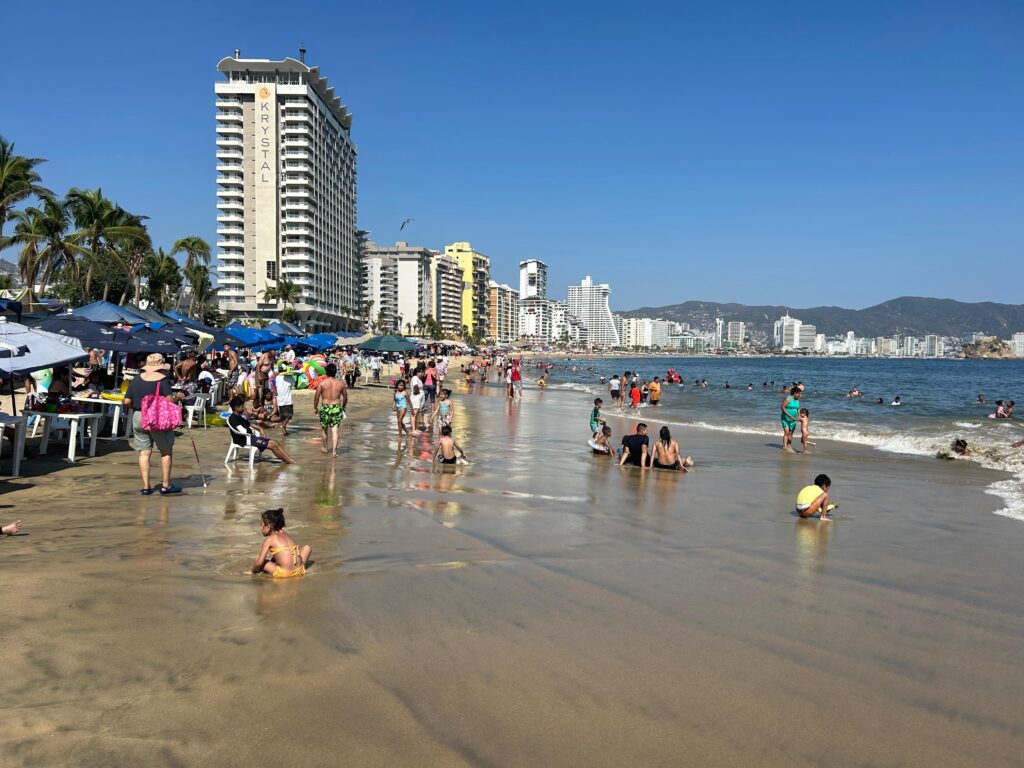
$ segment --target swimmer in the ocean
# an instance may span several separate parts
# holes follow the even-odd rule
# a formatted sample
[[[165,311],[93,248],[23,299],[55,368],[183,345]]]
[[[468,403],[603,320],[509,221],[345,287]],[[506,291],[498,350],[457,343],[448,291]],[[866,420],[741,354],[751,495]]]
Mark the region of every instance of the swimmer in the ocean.
[[[977,400],[978,404],[986,404],[986,402],[985,397],[983,393],[979,393]]]
[[[829,491],[831,484],[830,478],[824,474],[819,474],[815,479],[813,485],[805,486],[799,493],[796,500],[796,512],[803,518],[810,518],[817,512],[821,521],[829,521],[828,512],[838,508],[838,504],[830,503]]]
[[[901,404],[901,398],[898,394],[894,399],[891,404],[891,406],[900,406]]]

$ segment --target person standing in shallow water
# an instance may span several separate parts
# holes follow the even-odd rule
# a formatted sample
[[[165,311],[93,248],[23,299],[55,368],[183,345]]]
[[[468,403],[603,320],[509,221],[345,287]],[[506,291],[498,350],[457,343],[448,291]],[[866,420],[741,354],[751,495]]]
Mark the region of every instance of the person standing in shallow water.
[[[348,392],[344,379],[337,379],[337,366],[332,362],[325,367],[325,376],[321,378],[315,390],[313,409],[315,414],[318,415],[321,428],[322,453],[328,454],[328,434],[330,434],[331,442],[330,454],[337,454],[339,438],[339,427],[345,416],[344,409],[347,405],[348,397]]]
[[[793,434],[798,425],[801,391],[799,386],[793,386],[781,405],[781,416],[780,418],[783,429],[783,451],[792,451],[792,444]]]

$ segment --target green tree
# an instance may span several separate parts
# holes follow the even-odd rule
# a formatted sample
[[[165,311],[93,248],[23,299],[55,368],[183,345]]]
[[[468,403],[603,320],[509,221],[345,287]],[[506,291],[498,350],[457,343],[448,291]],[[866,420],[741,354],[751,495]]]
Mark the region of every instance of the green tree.
[[[145,296],[157,311],[163,311],[168,308],[181,287],[183,279],[179,264],[172,256],[168,255],[160,248],[146,259],[143,269],[143,275],[146,279]]]
[[[375,301],[371,299],[364,302],[361,311],[361,324],[363,333],[370,332],[373,309]]]
[[[15,154],[15,144],[0,136],[0,244],[2,240],[4,224],[11,218],[15,206],[25,200],[50,194],[40,183],[41,179],[35,167],[46,161],[40,158],[31,158]]]
[[[170,250],[170,255],[185,254],[185,263],[182,271],[187,277],[195,265],[209,266],[211,251],[209,244],[199,236],[193,235],[175,241]],[[179,309],[183,297],[180,291],[175,303],[175,309]],[[187,314],[192,318],[192,304]]]
[[[293,323],[297,318],[297,313],[294,306],[302,296],[302,287],[287,278],[279,278],[276,287],[266,285],[260,293],[265,302],[272,302],[283,304],[282,318]]]
[[[84,295],[89,296],[93,278],[99,270],[105,270],[104,299],[109,292],[111,273],[104,257],[109,256],[120,262],[120,258],[116,249],[110,246],[114,241],[122,245],[134,240],[143,242],[147,236],[143,223],[144,217],[131,214],[102,195],[101,189],[92,190],[72,188],[65,199],[78,231],[69,237],[70,241],[84,249],[87,267],[83,290]],[[127,280],[127,269],[121,264],[124,275]]]
[[[190,287],[190,298],[188,316],[194,317],[205,315],[205,309],[215,297],[217,289],[213,287],[210,278],[210,269],[202,263],[196,263],[189,267],[185,267],[182,271]]]
[[[348,332],[350,329],[351,314],[353,310],[352,308],[346,305],[342,305],[340,308],[344,323],[344,331]]]

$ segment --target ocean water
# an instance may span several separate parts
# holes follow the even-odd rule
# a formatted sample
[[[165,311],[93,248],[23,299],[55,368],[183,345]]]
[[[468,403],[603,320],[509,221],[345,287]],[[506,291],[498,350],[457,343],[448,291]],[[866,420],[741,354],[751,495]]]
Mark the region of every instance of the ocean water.
[[[549,378],[551,387],[581,391],[589,397],[603,396],[606,410],[612,406],[605,380],[614,372],[635,371],[648,380],[673,368],[686,380],[683,385],[663,385],[662,404],[656,409],[658,422],[734,432],[781,436],[780,407],[784,395],[779,388],[798,380],[807,387],[801,402],[811,413],[811,440],[822,438],[862,444],[897,454],[934,455],[960,436],[983,451],[965,458],[1015,475],[1012,479],[996,482],[986,490],[1002,498],[1006,505],[999,513],[1024,521],[1024,447],[1014,450],[1009,444],[1024,438],[1024,410],[1012,419],[990,419],[996,399],[1024,401],[1024,361],[775,358],[614,358],[556,361]],[[845,394],[855,385],[865,396],[851,400]],[[708,379],[708,388],[693,386],[697,379]],[[889,405],[898,394],[903,402],[898,408]],[[979,393],[984,394],[987,405],[977,404]],[[530,370],[524,377],[528,382],[534,377]],[[641,408],[642,416],[655,411]]]

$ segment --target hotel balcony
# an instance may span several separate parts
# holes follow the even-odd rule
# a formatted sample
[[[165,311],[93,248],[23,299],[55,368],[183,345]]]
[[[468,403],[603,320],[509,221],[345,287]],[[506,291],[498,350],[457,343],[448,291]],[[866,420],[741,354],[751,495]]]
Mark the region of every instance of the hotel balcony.
[[[216,128],[216,132],[218,136],[225,135],[236,135],[241,136],[243,133],[243,128],[241,124],[241,120],[239,119],[238,123],[234,123],[218,124]]]
[[[219,109],[233,109],[241,110],[243,105],[242,101],[237,99],[221,98],[215,102],[215,106]]]
[[[217,209],[225,212],[238,211],[244,211],[244,205],[241,201],[227,200],[220,200],[219,198],[217,205]]]
[[[239,161],[244,157],[244,153],[239,149],[218,148],[215,156],[219,159],[225,159],[229,160],[237,158]],[[237,143],[240,147],[242,144],[241,140],[238,140]],[[236,168],[241,166],[235,166]]]
[[[223,250],[228,251],[242,249],[244,249],[244,239],[240,238],[235,239],[221,239],[216,242],[216,247]]]
[[[241,155],[241,149],[244,145],[241,136],[224,136],[218,135],[216,143],[219,148],[234,149],[238,149]]]
[[[220,124],[231,124],[240,126],[243,122],[243,115],[240,109],[237,111],[224,111],[216,113],[215,117],[219,125]],[[224,127],[226,126],[218,125],[218,127]]]
[[[244,222],[244,218],[241,213],[229,212],[217,216],[217,221],[226,223],[235,222],[240,224]]]

